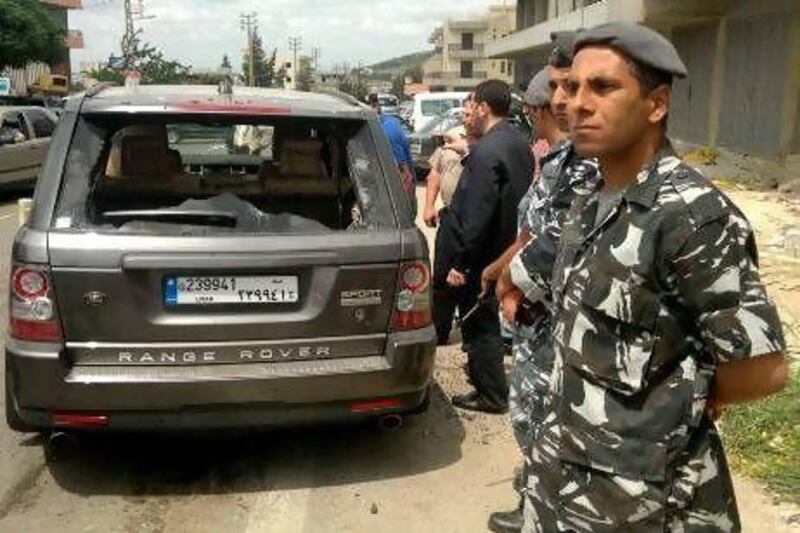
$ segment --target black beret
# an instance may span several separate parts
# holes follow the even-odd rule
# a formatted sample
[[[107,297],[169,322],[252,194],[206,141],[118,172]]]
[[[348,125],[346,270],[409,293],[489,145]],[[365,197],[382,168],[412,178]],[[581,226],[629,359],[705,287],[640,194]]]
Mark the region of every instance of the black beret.
[[[672,43],[662,35],[651,29],[638,24],[614,22],[600,25],[581,32],[577,35],[574,45],[575,54],[583,47],[595,44],[607,45],[617,50],[636,62],[643,64],[657,70],[682,78],[687,76],[688,72],[686,67]]]
[[[569,68],[572,62],[574,45],[577,31],[559,31],[550,33],[550,37],[553,47],[549,60],[550,65],[557,68]]]

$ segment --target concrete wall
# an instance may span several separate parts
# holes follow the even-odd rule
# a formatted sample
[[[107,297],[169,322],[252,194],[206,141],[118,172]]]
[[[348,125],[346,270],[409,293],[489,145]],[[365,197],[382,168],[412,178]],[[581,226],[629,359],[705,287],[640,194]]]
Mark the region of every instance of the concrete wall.
[[[743,18],[730,18],[727,22],[727,53],[721,105],[719,140],[720,145],[743,152],[769,156],[780,155],[782,124],[782,106],[786,84],[791,18],[787,18],[786,13],[778,12]]]
[[[719,24],[701,26],[677,28],[671,32],[672,41],[686,64],[690,74],[686,80],[676,80],[670,110],[669,132],[676,137],[696,144],[707,144],[709,137],[709,112],[711,103],[716,41]]]

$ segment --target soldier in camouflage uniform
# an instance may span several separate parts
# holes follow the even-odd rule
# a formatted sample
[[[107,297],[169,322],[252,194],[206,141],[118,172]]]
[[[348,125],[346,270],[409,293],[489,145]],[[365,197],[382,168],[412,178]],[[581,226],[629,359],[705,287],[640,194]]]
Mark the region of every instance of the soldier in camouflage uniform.
[[[685,67],[669,41],[640,25],[608,24],[583,32],[576,41],[576,55],[569,81],[571,126],[575,148],[581,155],[599,158],[602,179],[576,180],[577,194],[564,224],[552,281],[555,360],[545,416],[533,442],[525,514],[525,531],[738,531],[740,527],[733,490],[722,447],[709,413],[729,404],[762,397],[783,387],[788,373],[780,320],[759,279],[754,236],[746,218],[717,188],[677,158],[665,137],[671,78],[686,75]],[[526,250],[517,258],[525,263]]]
[[[540,162],[541,172],[520,204],[520,235],[524,243],[530,242],[526,249],[526,266],[516,259],[498,284],[498,290],[502,295],[512,278],[520,293],[532,302],[540,301],[550,305],[550,280],[563,221],[574,197],[575,181],[595,177],[596,163],[579,158],[568,140],[563,135],[560,141],[550,138],[553,148]],[[553,355],[550,331],[552,326],[550,312],[544,312],[533,325],[514,324],[513,367],[510,383],[509,404],[512,425],[518,443],[527,462],[536,428],[544,415],[543,402],[550,385]],[[550,104],[560,128],[567,131],[566,114],[566,95],[560,83],[566,80],[571,60],[574,32],[561,32],[552,36],[554,43],[544,87],[529,87],[529,92],[545,93],[546,97],[533,97],[529,105]],[[522,525],[522,504],[516,511],[492,513],[488,527],[495,532],[519,531]],[[507,268],[513,254],[499,261]],[[522,485],[526,485],[528,466],[524,467]],[[541,82],[541,76],[537,75],[533,81]]]

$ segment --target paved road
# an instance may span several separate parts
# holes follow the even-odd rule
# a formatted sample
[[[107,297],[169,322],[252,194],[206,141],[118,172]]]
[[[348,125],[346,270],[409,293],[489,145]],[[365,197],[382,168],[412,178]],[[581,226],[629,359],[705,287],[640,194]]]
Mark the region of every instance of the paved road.
[[[0,419],[0,532],[135,532],[187,531],[196,532],[351,532],[483,532],[489,512],[516,504],[511,488],[511,471],[520,458],[506,417],[455,413],[443,396],[468,391],[462,370],[463,357],[456,344],[437,351],[437,386],[429,413],[409,419],[400,432],[384,433],[371,426],[322,428],[226,436],[194,435],[169,438],[137,435],[88,439],[74,444],[12,433]],[[736,491],[746,531],[797,531],[782,518],[797,511],[776,509],[762,490],[752,483],[736,479]],[[0,196],[0,324],[6,324],[7,260],[16,227],[15,198]]]
[[[136,531],[483,531],[487,512],[514,501],[510,488],[511,466],[518,460],[505,420],[492,420],[493,428],[474,416],[469,434],[438,388],[428,413],[409,420],[400,432],[383,432],[372,426],[322,428],[241,435],[158,438],[138,435],[67,442],[15,434],[0,421],[0,531]],[[6,324],[8,257],[16,227],[15,198],[0,198],[0,289],[2,296],[0,323]],[[448,353],[440,360],[439,379],[443,384],[461,378],[461,358],[448,362]]]

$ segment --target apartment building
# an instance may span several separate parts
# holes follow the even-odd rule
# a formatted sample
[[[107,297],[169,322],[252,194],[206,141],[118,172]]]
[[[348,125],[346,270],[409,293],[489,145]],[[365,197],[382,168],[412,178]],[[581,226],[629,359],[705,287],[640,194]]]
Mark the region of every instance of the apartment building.
[[[470,90],[482,81],[492,78],[502,79],[510,83],[514,78],[514,65],[512,60],[504,58],[490,60],[485,56],[486,45],[511,34],[516,27],[516,8],[512,6],[493,6],[488,9],[487,14],[479,18],[463,20],[452,19],[435,29],[428,41],[434,45],[434,55],[423,64],[423,83],[430,86],[432,91],[451,91]]]
[[[72,77],[70,56],[67,52],[63,60],[50,65],[42,63],[32,63],[20,68],[13,69],[9,68],[0,74],[9,79],[11,94],[24,95],[28,93],[28,86],[37,82],[43,75],[54,74],[66,76],[69,81]],[[64,32],[68,50],[84,48],[83,35],[81,31],[69,28],[68,19],[68,10],[82,8],[82,0],[38,0],[46,9],[51,17]]]
[[[800,154],[800,1],[790,0],[518,0],[516,8],[518,31],[486,46],[486,55],[491,59],[510,59],[516,63],[515,83],[523,86],[546,61],[552,31],[589,27],[609,21],[625,21],[642,23],[659,31],[673,42],[690,70],[688,79],[676,81],[670,117],[671,135],[688,142],[711,147],[721,146],[732,150],[780,160]]]
[[[84,48],[84,38],[81,30],[73,29],[69,28],[68,13],[69,10],[82,9],[82,0],[38,0],[43,4],[59,27],[65,31],[66,35],[66,43],[69,50]],[[72,71],[71,67],[70,54],[67,53],[64,61],[50,66],[51,73],[63,75],[71,78]]]

